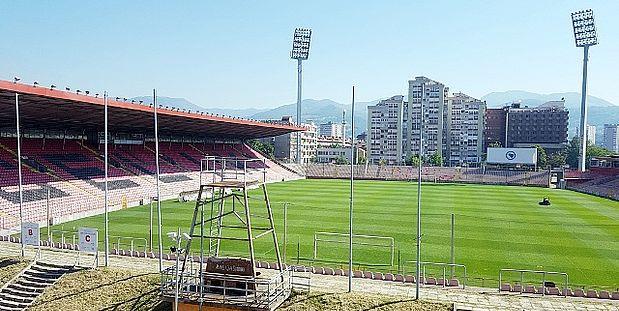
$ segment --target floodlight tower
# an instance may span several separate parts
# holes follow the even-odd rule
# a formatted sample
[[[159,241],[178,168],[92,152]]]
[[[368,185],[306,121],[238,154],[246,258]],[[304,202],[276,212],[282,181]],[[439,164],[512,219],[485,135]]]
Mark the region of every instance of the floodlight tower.
[[[310,43],[312,30],[307,28],[296,28],[293,37],[293,46],[291,52],[291,59],[296,59],[298,64],[298,77],[297,100],[297,114],[296,121],[297,125],[301,126],[301,109],[302,87],[302,61],[308,59],[309,53]],[[296,132],[296,161],[298,164],[302,164],[301,154],[302,156],[301,147],[301,132]]]
[[[583,47],[584,52],[582,85],[581,98],[580,137],[580,144],[578,168],[579,171],[584,172],[586,165],[587,131],[587,110],[586,101],[587,79],[587,67],[589,46],[598,45],[593,13],[591,9],[575,12],[571,14],[576,47]]]

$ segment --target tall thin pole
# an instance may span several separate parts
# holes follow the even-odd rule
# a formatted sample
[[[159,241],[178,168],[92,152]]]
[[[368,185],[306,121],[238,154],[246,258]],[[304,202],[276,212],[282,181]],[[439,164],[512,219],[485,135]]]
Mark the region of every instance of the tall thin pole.
[[[46,210],[46,219],[47,223],[46,225],[47,231],[48,243],[49,245],[51,241],[50,238],[50,234],[51,218],[50,201],[51,195],[49,187],[47,190]]]
[[[302,60],[298,59],[298,76],[297,99],[297,125],[301,126],[301,112],[302,90]],[[298,164],[302,164],[301,139],[301,133],[297,131],[296,136],[296,159]]]
[[[353,259],[353,213],[354,199],[353,195],[354,191],[354,140],[351,140],[350,179],[350,191],[349,214],[349,255],[348,278],[348,292],[352,292],[352,281]],[[352,92],[352,99],[351,122],[351,127],[352,133],[351,138],[354,137],[354,118],[355,96],[355,88],[353,85]]]
[[[18,181],[19,203],[20,229],[20,231],[24,222],[23,213],[23,189],[22,182],[23,184],[22,175],[22,165],[21,148],[20,125],[19,102],[19,94],[15,93],[16,123],[17,145],[18,169]],[[24,257],[25,255],[25,245],[22,237],[21,242],[21,256]]]
[[[287,262],[286,261],[287,255],[287,216],[288,202],[285,202],[283,208],[284,209],[283,212],[284,227],[283,234],[283,263]]]
[[[104,167],[104,173],[105,177],[104,182],[104,238],[105,266],[107,267],[109,264],[109,218],[108,211],[109,213],[108,200],[108,136],[108,95],[106,90],[104,93]]]
[[[579,171],[584,172],[586,168],[586,160],[587,138],[587,114],[588,110],[586,104],[587,82],[587,72],[588,56],[589,46],[584,46],[583,69],[582,89],[581,94],[581,105],[580,128],[580,132],[581,136],[580,141],[579,160],[578,167]]]
[[[161,207],[160,188],[160,177],[159,154],[158,125],[157,104],[156,91],[157,90],[153,89],[153,97],[154,119],[155,143],[155,151],[156,155],[155,159],[156,167],[156,194],[157,204],[158,226],[158,240],[159,262],[159,270],[163,272],[163,258],[162,217]]]
[[[450,257],[451,261],[450,262],[451,264],[455,264],[455,214],[451,213],[451,242]],[[451,269],[451,276],[453,279],[454,270],[454,266],[452,266]]]
[[[419,144],[419,157],[418,174],[417,197],[417,221],[416,254],[416,270],[415,274],[416,286],[416,299],[420,299],[420,270],[421,258],[420,254],[421,248],[421,190],[422,176],[423,154],[423,123],[424,119],[423,100],[423,90],[421,91],[422,99],[420,103],[420,121]]]

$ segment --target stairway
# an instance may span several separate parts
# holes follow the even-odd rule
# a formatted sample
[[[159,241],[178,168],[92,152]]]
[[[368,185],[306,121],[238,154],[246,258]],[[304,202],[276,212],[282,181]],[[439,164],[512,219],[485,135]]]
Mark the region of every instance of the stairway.
[[[11,311],[26,310],[46,288],[52,285],[57,281],[65,274],[76,271],[75,267],[46,263],[37,261],[23,271],[14,279],[0,290],[0,311]]]

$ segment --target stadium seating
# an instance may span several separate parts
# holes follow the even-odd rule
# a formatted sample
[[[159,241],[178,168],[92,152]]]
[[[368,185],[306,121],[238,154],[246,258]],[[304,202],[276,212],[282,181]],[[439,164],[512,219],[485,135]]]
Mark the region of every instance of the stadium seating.
[[[102,210],[104,203],[104,172],[103,145],[89,146],[79,140],[23,138],[22,143],[23,205],[24,220],[45,223],[47,216],[47,196],[49,191],[49,204],[52,221],[56,223],[96,214]],[[149,203],[156,192],[156,180],[154,176],[156,170],[154,146],[151,142],[143,145],[109,145],[109,203],[113,210],[142,203]],[[225,144],[194,144],[171,142],[161,142],[160,147],[161,197],[166,198],[177,197],[181,192],[198,189],[200,178],[200,162],[206,155],[216,155],[240,158],[259,158],[259,154],[243,143]],[[15,138],[0,138],[0,230],[14,228],[19,224],[18,165]],[[266,164],[268,182],[301,178],[291,171],[267,159]],[[256,161],[251,170],[252,178],[261,177],[263,164]]]
[[[566,173],[566,178],[568,178],[567,188],[573,190],[595,195],[610,198],[615,200],[619,200],[619,169],[613,168],[593,168],[588,172],[568,171]]]
[[[547,171],[532,172],[528,171],[506,170],[484,170],[480,168],[436,167],[422,167],[422,180],[430,182],[456,182],[489,184],[522,185],[547,186],[549,176]],[[359,179],[392,180],[416,180],[418,175],[417,168],[409,166],[354,165],[354,176]],[[319,164],[310,164],[302,166],[293,164],[286,167],[310,178],[348,178],[350,175],[350,165]]]

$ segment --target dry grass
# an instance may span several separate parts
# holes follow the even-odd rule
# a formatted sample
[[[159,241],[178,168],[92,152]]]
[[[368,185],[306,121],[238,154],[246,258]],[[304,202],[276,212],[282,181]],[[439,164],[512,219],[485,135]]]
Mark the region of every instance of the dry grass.
[[[416,301],[407,297],[401,297],[361,293],[311,293],[309,294],[295,294],[284,304],[280,310],[285,311],[312,311],[316,310],[351,311],[367,311],[371,310],[380,311],[403,310],[414,310],[443,311],[452,310],[451,305],[424,301]]]
[[[34,311],[47,310],[171,310],[171,305],[160,302],[159,293],[159,279],[158,274],[141,274],[128,270],[113,268],[101,268],[96,270],[85,270],[66,275],[57,283],[46,291],[29,309]],[[415,301],[410,298],[360,293],[311,293],[309,294],[295,294],[284,304],[280,310],[285,311],[312,311],[317,310],[352,311],[369,311],[414,310],[445,311],[452,310],[451,305],[424,301]]]
[[[94,270],[84,270],[66,275],[56,284],[44,292],[29,310],[154,310],[170,310],[169,306],[162,303],[159,298],[159,274],[148,274],[138,273],[128,270],[113,268],[101,268]]]
[[[19,257],[4,257],[0,259],[0,287],[4,286],[8,282],[14,277],[18,274],[30,264],[30,262]]]

